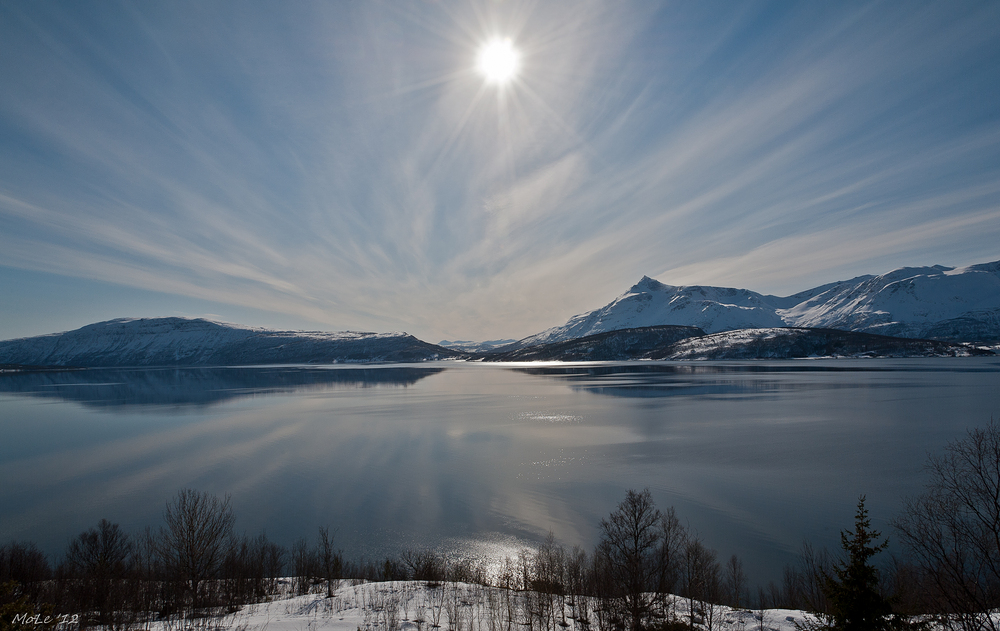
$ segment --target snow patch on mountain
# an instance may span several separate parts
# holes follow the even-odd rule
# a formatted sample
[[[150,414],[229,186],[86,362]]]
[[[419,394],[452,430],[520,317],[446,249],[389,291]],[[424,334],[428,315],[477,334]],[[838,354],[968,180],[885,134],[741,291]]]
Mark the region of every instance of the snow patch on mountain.
[[[868,275],[827,284],[785,297],[760,294],[751,290],[708,286],[671,286],[645,276],[626,292],[604,307],[572,317],[562,326],[554,327],[503,348],[513,350],[543,343],[552,343],[619,329],[664,325],[696,326],[711,334],[724,331],[781,327],[829,328],[894,336],[962,341],[980,341],[1000,340],[1000,265],[999,261],[959,268],[939,266],[897,269],[879,276]]]
[[[512,350],[542,343],[551,343],[615,330],[664,325],[697,326],[708,333],[735,329],[785,326],[783,320],[776,314],[775,307],[762,295],[749,290],[703,286],[669,286],[645,275],[639,282],[605,307],[572,317],[566,324],[523,339],[503,350]]]
[[[669,349],[669,353],[658,358],[676,360],[709,359],[715,360],[778,359],[817,357],[955,357],[987,356],[991,353],[964,344],[918,339],[892,337],[860,332],[851,332],[825,328],[762,328],[728,331],[680,340]]]
[[[823,327],[907,337],[956,337],[952,335],[934,335],[934,328],[940,329],[946,322],[963,318],[987,323],[1000,317],[1000,261],[961,268],[938,266],[918,268],[901,268],[880,276],[836,284],[825,291],[790,308],[778,310],[778,314],[791,326]],[[994,328],[993,339],[1000,333],[1000,328]]]

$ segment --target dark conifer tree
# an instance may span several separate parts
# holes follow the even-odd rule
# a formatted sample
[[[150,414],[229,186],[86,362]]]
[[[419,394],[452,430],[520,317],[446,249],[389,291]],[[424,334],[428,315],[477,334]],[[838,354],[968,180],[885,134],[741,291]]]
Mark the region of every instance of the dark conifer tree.
[[[866,497],[862,495],[858,502],[854,531],[842,531],[841,536],[843,549],[847,556],[833,567],[833,577],[825,573],[824,590],[830,610],[830,628],[836,631],[887,631],[890,627],[891,607],[889,601],[880,593],[878,569],[870,563],[872,558],[888,546],[888,541],[879,541],[881,534],[871,529],[870,520],[864,504]]]

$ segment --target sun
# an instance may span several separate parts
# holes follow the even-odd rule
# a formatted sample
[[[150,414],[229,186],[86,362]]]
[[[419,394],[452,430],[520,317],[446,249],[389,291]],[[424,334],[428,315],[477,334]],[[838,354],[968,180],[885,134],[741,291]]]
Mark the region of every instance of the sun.
[[[508,82],[516,76],[520,65],[520,55],[509,38],[502,39],[496,38],[484,44],[479,50],[477,58],[477,69],[490,83],[503,84]]]

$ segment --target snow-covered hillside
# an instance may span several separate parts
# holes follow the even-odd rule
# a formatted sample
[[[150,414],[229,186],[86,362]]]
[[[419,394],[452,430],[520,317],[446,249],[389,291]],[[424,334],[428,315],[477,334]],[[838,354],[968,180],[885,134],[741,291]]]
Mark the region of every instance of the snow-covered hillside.
[[[327,363],[343,361],[418,361],[454,356],[456,352],[423,342],[405,333],[313,332],[281,331],[212,322],[207,320],[169,317],[144,319],[124,318],[89,325],[73,331],[0,342],[0,363],[39,366],[84,366],[89,367],[199,365],[237,365],[279,363]]]
[[[953,342],[894,337],[824,328],[750,328],[706,334],[698,328],[672,325],[618,330],[578,338],[485,355],[482,361],[516,362],[539,361],[583,361],[780,359],[822,357],[951,357],[992,356],[991,351]]]
[[[837,283],[812,297],[786,309],[779,309],[778,313],[790,326],[823,327],[907,337],[919,337],[975,341],[1000,339],[1000,261],[961,268],[950,268],[941,266],[897,269],[883,275]]]
[[[1000,340],[1000,265],[999,261],[961,268],[938,266],[918,268],[901,268],[880,276],[863,276],[814,288],[786,297],[763,295],[751,290],[705,286],[673,286],[645,277],[609,304],[597,310],[575,316],[566,323],[521,340],[503,349],[507,351],[544,343],[552,343],[619,329],[663,325],[697,326],[708,333],[754,328],[791,327],[831,328],[896,336],[975,342]]]
[[[806,358],[811,357],[895,357],[956,357],[987,356],[993,353],[965,345],[940,341],[883,336],[864,332],[851,332],[825,328],[789,328],[785,327],[734,330],[680,340],[662,352],[649,355],[651,359],[689,360],[696,359],[725,360]]]
[[[522,619],[528,618],[529,592],[506,590],[465,583],[430,583],[426,581],[410,581],[366,583],[342,581],[331,598],[318,589],[306,595],[294,596],[288,593],[274,600],[244,607],[221,618],[210,618],[195,622],[195,629],[207,628],[230,631],[253,629],[276,631],[416,631],[439,628],[481,630],[529,627]],[[711,612],[715,628],[748,631],[792,631],[819,626],[815,615],[800,610],[778,609],[747,610],[714,605]],[[550,610],[552,626],[569,631],[587,631],[597,628],[591,611],[595,605],[587,596],[555,600],[560,611]],[[689,600],[669,595],[670,608],[681,623],[688,621]],[[148,627],[153,631],[170,631],[179,625],[176,619],[152,622]],[[702,621],[695,629],[711,628]]]
[[[708,333],[736,329],[786,326],[784,322],[777,314],[775,307],[759,294],[748,290],[700,286],[674,287],[644,276],[639,282],[609,304],[597,310],[575,316],[564,325],[552,328],[519,341],[502,350],[512,350],[540,344],[557,342],[615,330],[664,325],[677,325],[697,327]]]

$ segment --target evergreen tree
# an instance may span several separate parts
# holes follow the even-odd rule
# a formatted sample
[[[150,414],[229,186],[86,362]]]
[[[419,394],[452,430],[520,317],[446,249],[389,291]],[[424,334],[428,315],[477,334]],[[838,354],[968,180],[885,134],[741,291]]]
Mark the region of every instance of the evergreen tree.
[[[862,495],[858,502],[854,531],[841,531],[842,548],[848,557],[833,567],[833,577],[824,573],[824,591],[830,607],[829,626],[835,631],[887,631],[890,627],[891,606],[888,600],[883,597],[879,589],[879,572],[870,562],[871,558],[887,547],[888,541],[878,542],[882,534],[871,529],[870,520],[864,504],[866,496]]]

